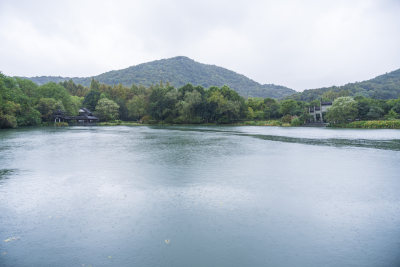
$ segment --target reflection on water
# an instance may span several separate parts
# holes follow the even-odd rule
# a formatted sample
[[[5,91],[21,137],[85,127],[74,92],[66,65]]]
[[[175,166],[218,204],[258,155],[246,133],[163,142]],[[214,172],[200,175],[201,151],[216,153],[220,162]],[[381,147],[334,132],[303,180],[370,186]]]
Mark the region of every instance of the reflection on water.
[[[23,129],[0,132],[0,266],[400,266],[400,209],[399,150],[400,130],[349,130],[265,127],[208,127],[200,126],[148,127],[122,127],[84,127]]]
[[[0,169],[0,180],[2,177],[6,177],[8,175],[13,173],[14,172],[16,171],[12,169]]]
[[[175,130],[185,131],[208,132],[224,133],[257,138],[265,140],[313,145],[334,146],[338,147],[345,146],[363,147],[368,148],[382,149],[395,150],[400,151],[400,134],[397,129],[390,133],[395,135],[384,136],[380,136],[384,139],[371,138],[372,137],[367,135],[371,133],[370,131],[365,137],[365,130],[357,130],[355,135],[353,129],[353,135],[348,135],[342,138],[332,137],[320,136],[313,138],[307,137],[291,136],[292,132],[286,132],[289,136],[278,134],[279,135],[265,134],[251,133],[234,130],[207,129],[199,128],[188,128],[174,127]],[[347,131],[345,130],[339,130],[335,129],[334,134],[338,131]],[[313,129],[310,131],[318,131],[318,129]],[[395,139],[385,139],[387,138],[397,138]],[[311,128],[306,128],[304,129],[308,130]],[[299,131],[299,128],[295,129]],[[304,136],[301,133],[300,136]],[[369,137],[370,139],[365,139]]]
[[[13,169],[0,169],[0,187],[3,182],[2,181],[8,178],[14,173],[17,171]]]

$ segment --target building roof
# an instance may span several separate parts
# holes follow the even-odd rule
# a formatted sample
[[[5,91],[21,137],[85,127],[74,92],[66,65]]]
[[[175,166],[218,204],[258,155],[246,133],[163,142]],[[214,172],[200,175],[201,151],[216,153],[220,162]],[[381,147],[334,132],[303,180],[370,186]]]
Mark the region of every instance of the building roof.
[[[92,112],[88,109],[86,108],[81,108],[79,111],[79,113],[84,113],[88,115],[93,116]]]
[[[66,120],[90,120],[95,121],[100,120],[95,116],[93,116],[92,112],[86,108],[83,108],[79,109],[79,115],[77,116],[66,116],[64,111],[58,110],[54,113],[54,116],[57,118],[62,118]]]

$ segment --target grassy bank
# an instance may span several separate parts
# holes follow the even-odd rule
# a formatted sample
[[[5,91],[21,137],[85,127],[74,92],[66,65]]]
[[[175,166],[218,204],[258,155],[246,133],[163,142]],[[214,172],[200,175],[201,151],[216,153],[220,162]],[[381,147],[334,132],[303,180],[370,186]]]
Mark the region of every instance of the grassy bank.
[[[143,123],[124,121],[101,122],[100,122],[95,125],[100,126],[116,126],[120,125],[127,126],[131,126],[158,125],[189,125],[210,126],[222,125],[231,126],[279,126],[288,127],[292,125],[289,123],[284,123],[279,120],[262,120],[260,121],[245,121],[234,123],[222,124],[214,123],[210,123],[188,124],[181,124],[167,123],[159,122],[147,123]]]
[[[290,126],[290,124],[288,123],[283,123],[279,120],[257,120],[255,121],[245,121],[237,123],[236,123],[233,125],[240,126]]]
[[[100,126],[121,126],[119,125],[126,126],[136,126],[145,125],[137,122],[125,121],[113,121],[111,122],[100,122],[95,125]]]
[[[340,124],[331,125],[330,127],[339,128],[352,128],[373,129],[400,129],[400,120],[372,120],[370,121],[355,121],[350,123]]]
[[[349,128],[372,129],[400,129],[400,120],[372,120],[370,121],[355,121],[350,123],[338,124],[331,125],[328,127],[337,128]],[[288,127],[292,127],[303,126],[298,124],[298,122],[294,123],[292,120],[292,123],[285,123],[279,120],[268,120],[266,121],[263,120],[259,121],[244,121],[233,125],[240,126],[275,126]]]
[[[213,123],[195,124],[180,124],[158,123],[143,123],[127,121],[121,121],[117,121],[107,122],[100,122],[95,125],[100,126],[135,126],[158,125],[189,125],[210,126],[215,125],[238,126],[272,126],[289,127],[293,127],[302,126],[295,123],[289,123],[283,122],[279,120],[263,120],[249,121],[245,121],[229,124],[217,124]],[[337,128],[348,128],[371,129],[400,129],[400,120],[375,120],[373,121],[355,121],[350,123],[338,124],[331,125],[328,127]],[[68,126],[68,123],[57,123],[56,126]],[[55,124],[51,123],[51,127]]]
[[[254,126],[281,126],[282,124],[282,122],[278,120],[269,120],[267,121],[261,120],[259,121],[246,121],[235,124],[237,125]]]

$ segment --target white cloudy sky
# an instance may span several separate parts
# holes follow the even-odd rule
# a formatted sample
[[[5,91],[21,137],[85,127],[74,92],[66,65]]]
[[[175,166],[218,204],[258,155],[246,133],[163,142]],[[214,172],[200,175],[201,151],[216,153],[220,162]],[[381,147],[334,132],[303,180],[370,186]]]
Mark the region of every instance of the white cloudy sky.
[[[196,1],[186,0],[84,1],[0,0],[0,71],[7,75],[30,76],[50,75],[71,76],[89,76],[158,59],[183,55],[203,63],[219,65],[243,74],[261,83],[276,83],[300,90],[364,80],[400,68],[400,0],[200,0]]]

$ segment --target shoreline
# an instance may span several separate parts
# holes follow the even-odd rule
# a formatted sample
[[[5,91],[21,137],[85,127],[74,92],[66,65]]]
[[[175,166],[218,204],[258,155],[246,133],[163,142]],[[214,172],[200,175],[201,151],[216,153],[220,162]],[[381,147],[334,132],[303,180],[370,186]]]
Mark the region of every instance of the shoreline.
[[[157,126],[244,126],[273,127],[281,127],[285,128],[289,127],[316,128],[347,129],[391,129],[400,130],[400,120],[389,120],[367,121],[356,121],[344,124],[337,124],[321,126],[312,126],[304,124],[302,125],[292,125],[289,123],[284,123],[278,120],[270,120],[268,121],[246,121],[234,123],[221,124],[217,123],[182,124],[166,123],[143,123],[127,121],[102,122],[94,124],[88,125],[72,125],[64,124],[56,125],[53,123],[49,124],[49,123],[36,126],[29,126],[13,128],[1,129],[0,130],[23,129],[31,128],[48,127],[57,127],[88,126]]]
[[[234,123],[223,124],[213,123],[185,124],[163,123],[142,123],[125,121],[111,122],[101,122],[95,125],[98,126],[260,126],[291,127],[305,127],[316,128],[355,129],[400,129],[400,120],[387,120],[365,121],[356,121],[344,124],[337,124],[322,126],[307,126],[306,124],[300,125],[292,125],[289,123],[284,123],[278,120],[270,120],[268,121],[246,121]]]

